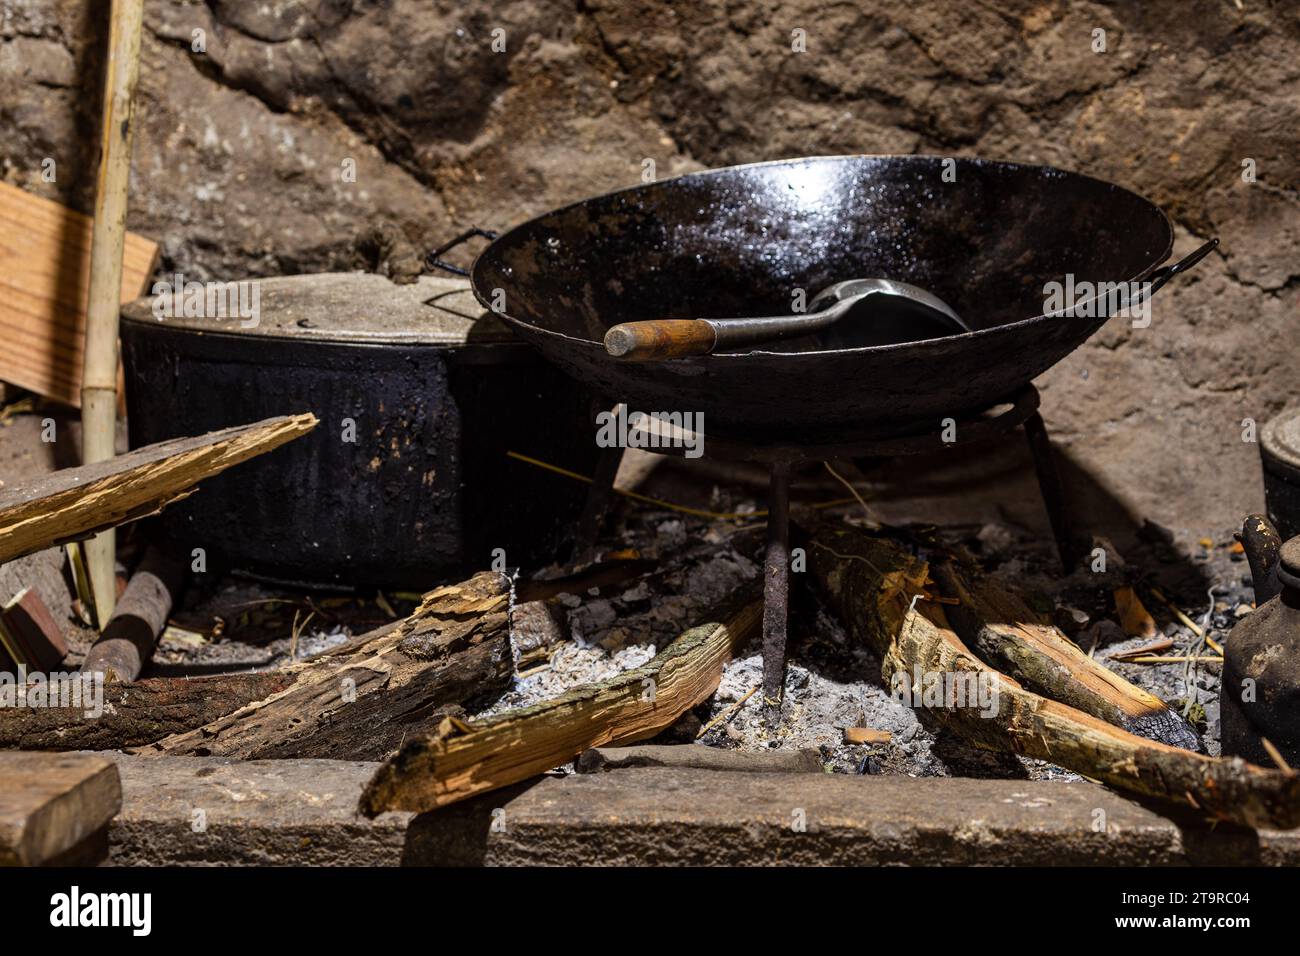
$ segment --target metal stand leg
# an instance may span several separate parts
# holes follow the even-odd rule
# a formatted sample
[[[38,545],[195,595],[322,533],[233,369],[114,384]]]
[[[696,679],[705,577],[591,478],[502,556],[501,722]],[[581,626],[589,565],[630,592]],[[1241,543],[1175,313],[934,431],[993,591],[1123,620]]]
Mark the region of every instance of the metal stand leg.
[[[1060,561],[1065,572],[1070,573],[1076,565],[1077,559],[1074,549],[1072,527],[1065,509],[1063,488],[1056,464],[1052,447],[1040,414],[1035,411],[1023,424],[1033,459],[1038,481],[1054,536]]]
[[[789,550],[789,495],[790,465],[780,461],[771,466],[766,546],[764,563],[763,654],[763,691],[769,708],[777,712],[783,692],[787,635],[790,561]]]
[[[597,540],[604,520],[614,496],[613,485],[625,450],[618,446],[602,449],[598,458],[592,483],[577,526],[571,564],[584,565],[594,560]]]

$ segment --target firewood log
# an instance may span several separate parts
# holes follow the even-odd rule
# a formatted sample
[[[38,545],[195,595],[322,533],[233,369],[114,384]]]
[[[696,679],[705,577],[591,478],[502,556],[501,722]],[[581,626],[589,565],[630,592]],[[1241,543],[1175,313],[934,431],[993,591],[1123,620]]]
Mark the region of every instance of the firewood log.
[[[360,812],[372,817],[387,810],[429,810],[527,779],[564,764],[589,748],[648,739],[672,724],[687,710],[710,697],[718,685],[724,663],[756,633],[761,614],[756,585],[745,586],[730,605],[706,622],[683,633],[650,662],[604,682],[584,685],[546,702],[510,711],[474,725],[447,719],[434,734],[408,740],[399,752],[380,767],[362,794]]]
[[[464,582],[440,587],[427,594],[414,614],[399,624],[370,633],[332,652],[282,669],[294,682],[284,690],[193,730],[160,740],[146,749],[151,753],[211,755],[247,758],[325,757],[356,760],[383,759],[407,738],[433,732],[449,709],[495,697],[510,683],[512,668],[508,623],[509,580],[494,572],[483,572]]]
[[[1136,736],[1077,709],[1030,692],[1013,679],[981,662],[949,626],[940,605],[923,599],[929,578],[927,565],[887,539],[874,537],[850,527],[825,525],[815,530],[809,551],[809,571],[855,637],[869,644],[882,659],[882,675],[887,684],[909,694],[935,723],[986,749],[1008,751],[1055,763],[1135,795],[1194,809],[1211,818],[1260,828],[1289,829],[1300,826],[1300,774],[1260,768],[1239,759],[1213,758]],[[948,680],[954,688],[982,684],[990,693],[978,693],[974,707],[946,690]],[[912,689],[918,683],[941,687],[937,706],[922,688]]]
[[[93,533],[147,516],[193,492],[195,484],[236,464],[269,451],[312,430],[318,422],[310,413],[269,419],[204,435],[156,443],[108,460],[62,470],[6,488],[0,495],[0,563],[57,544],[88,537]]]
[[[246,705],[285,690],[292,682],[292,676],[278,670],[220,675],[193,679],[177,678],[156,678],[130,683],[111,683],[103,686],[102,713],[96,713],[83,682],[81,706],[71,706],[71,684],[68,693],[69,706],[48,706],[48,698],[37,703],[28,697],[29,706],[0,706],[0,749],[47,750],[115,750],[141,746],[209,723]],[[81,682],[92,675],[71,673],[68,680]],[[17,689],[11,686],[3,692],[14,694],[16,705]]]
[[[150,548],[128,583],[102,633],[88,653],[82,667],[85,672],[103,672],[108,680],[127,682],[135,681],[154,652],[158,639],[165,629],[172,607],[176,604],[185,580],[186,566],[181,560],[158,549]]]
[[[1015,592],[986,577],[978,576],[958,561],[933,564],[930,571],[945,595],[959,602],[943,611],[960,638],[985,662],[1041,695],[1071,706],[1142,737],[1199,752],[1205,751],[1198,735],[1183,717],[1171,711],[1162,700],[1134,685],[1084,653],[1058,629],[1033,612]]]

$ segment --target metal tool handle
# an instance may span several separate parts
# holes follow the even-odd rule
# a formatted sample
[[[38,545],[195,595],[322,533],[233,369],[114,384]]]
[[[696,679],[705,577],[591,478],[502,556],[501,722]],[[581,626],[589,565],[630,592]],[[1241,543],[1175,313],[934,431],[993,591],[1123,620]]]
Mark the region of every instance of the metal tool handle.
[[[1219,238],[1213,238],[1202,245],[1193,252],[1174,264],[1157,269],[1150,275],[1151,291],[1152,295],[1157,291],[1174,276],[1191,268],[1219,245]]]
[[[442,255],[471,238],[480,237],[493,241],[500,235],[495,231],[472,227],[427,254],[425,260],[426,269],[438,268],[459,276],[469,276],[469,270],[442,260]]]

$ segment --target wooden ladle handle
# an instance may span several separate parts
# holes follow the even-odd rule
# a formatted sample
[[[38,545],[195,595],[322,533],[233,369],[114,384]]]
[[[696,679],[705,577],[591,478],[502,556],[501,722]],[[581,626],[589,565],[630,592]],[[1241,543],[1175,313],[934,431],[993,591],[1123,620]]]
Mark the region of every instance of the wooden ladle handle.
[[[604,337],[604,345],[608,354],[624,361],[653,361],[710,354],[716,343],[716,332],[708,322],[697,319],[680,320],[654,320],[625,323],[609,328]]]

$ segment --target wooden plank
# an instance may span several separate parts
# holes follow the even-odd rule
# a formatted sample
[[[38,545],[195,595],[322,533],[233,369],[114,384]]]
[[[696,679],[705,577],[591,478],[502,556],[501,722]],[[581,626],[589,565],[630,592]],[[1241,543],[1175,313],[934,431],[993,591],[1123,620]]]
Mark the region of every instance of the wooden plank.
[[[1258,767],[1239,759],[1214,758],[1137,736],[1084,712],[1026,690],[1012,678],[983,663],[949,626],[940,604],[921,600],[928,582],[928,566],[894,542],[848,526],[820,526],[809,545],[809,570],[853,635],[871,646],[882,660],[882,676],[889,687],[911,688],[912,704],[928,720],[985,749],[1007,751],[1057,764],[1129,793],[1197,811],[1207,817],[1258,828],[1289,829],[1300,827],[1300,774]],[[941,691],[942,700],[928,701],[928,692],[915,686],[918,673],[926,684],[977,687],[979,699],[973,703]]]
[[[649,663],[603,682],[580,686],[554,699],[533,706],[509,711],[472,726],[462,721],[445,719],[434,734],[410,739],[376,773],[361,796],[360,811],[371,817],[388,810],[429,810],[536,776],[563,764],[590,748],[649,739],[673,723],[687,710],[710,697],[716,689],[725,662],[756,633],[762,612],[756,585],[744,587],[733,604],[710,621],[684,632]]]
[[[13,486],[0,495],[0,563],[58,543],[69,542],[150,514],[191,493],[197,482],[306,433],[318,424],[314,414],[282,416],[199,436],[163,441],[106,461],[65,469]]]
[[[0,752],[0,866],[33,866],[47,863],[72,850],[109,823],[121,808],[121,785],[116,765],[104,757],[82,754],[52,754],[21,752]]]
[[[0,356],[0,379],[79,408],[87,295],[89,289],[92,218],[0,181],[0,338],[6,345]],[[127,233],[124,247],[120,301],[130,302],[144,294],[158,257],[158,244],[137,234]]]

